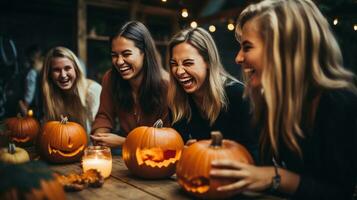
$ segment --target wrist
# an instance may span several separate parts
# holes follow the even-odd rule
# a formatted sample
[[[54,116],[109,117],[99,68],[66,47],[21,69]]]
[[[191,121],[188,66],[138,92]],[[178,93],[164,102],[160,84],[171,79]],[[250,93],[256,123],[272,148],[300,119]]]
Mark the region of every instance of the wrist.
[[[269,190],[272,192],[276,192],[278,189],[281,183],[281,176],[279,172],[279,167],[275,161],[276,160],[273,160],[274,166],[274,176],[272,176],[271,180],[271,184]]]

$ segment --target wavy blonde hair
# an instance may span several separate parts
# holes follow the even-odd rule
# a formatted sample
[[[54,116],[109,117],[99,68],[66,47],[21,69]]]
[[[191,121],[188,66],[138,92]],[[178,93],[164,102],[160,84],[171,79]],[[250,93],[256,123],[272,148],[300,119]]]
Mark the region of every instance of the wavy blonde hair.
[[[44,64],[42,75],[42,88],[44,103],[44,121],[55,120],[60,120],[60,116],[63,115],[69,116],[70,120],[75,121],[79,123],[84,127],[86,127],[86,120],[91,116],[89,113],[90,108],[86,109],[87,104],[85,98],[86,94],[87,84],[88,84],[84,75],[82,67],[78,59],[74,53],[67,48],[63,47],[55,47],[50,50],[47,54],[45,59]],[[70,90],[65,92],[58,87],[54,82],[51,77],[52,65],[52,60],[56,58],[66,58],[70,60],[73,64],[76,74],[76,79],[73,86]]]
[[[255,24],[264,43],[264,55],[263,59],[264,67],[262,74],[261,86],[264,92],[263,101],[259,100],[259,95],[251,95],[258,92],[252,92],[246,90],[246,94],[250,94],[253,101],[254,112],[256,116],[263,111],[265,111],[263,130],[261,141],[262,145],[262,150],[271,149],[270,153],[278,156],[279,137],[294,152],[302,157],[301,149],[298,143],[298,138],[304,138],[304,134],[301,127],[302,117],[306,117],[303,109],[309,108],[313,110],[314,106],[311,100],[311,95],[316,97],[316,95],[324,90],[343,88],[356,92],[356,88],[354,84],[355,79],[354,74],[343,68],[341,51],[327,21],[312,1],[308,0],[266,0],[259,3],[248,6],[240,15],[237,22],[236,35],[239,40],[244,24],[249,21]],[[314,119],[309,119],[311,124]]]
[[[203,102],[200,108],[209,121],[211,125],[215,122],[221,110],[226,108],[228,104],[224,86],[229,82],[238,81],[226,72],[221,63],[218,51],[214,41],[210,34],[202,28],[191,28],[189,29],[183,30],[176,34],[171,40],[169,44],[169,57],[172,58],[172,51],[175,46],[181,43],[187,43],[196,48],[208,66],[208,71],[205,86],[205,95],[203,98]],[[191,109],[189,103],[189,94],[186,93],[175,78],[171,72],[170,75],[170,80],[168,96],[168,103],[172,113],[172,123],[175,123],[185,117],[188,121],[191,119]]]

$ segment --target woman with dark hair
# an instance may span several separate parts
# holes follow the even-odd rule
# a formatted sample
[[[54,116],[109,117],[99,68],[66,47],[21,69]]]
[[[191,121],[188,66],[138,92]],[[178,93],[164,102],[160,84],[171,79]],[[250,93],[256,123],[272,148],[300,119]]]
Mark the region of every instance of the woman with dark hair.
[[[92,128],[92,139],[97,144],[112,147],[120,146],[124,143],[126,135],[133,129],[139,126],[152,126],[157,119],[162,119],[165,125],[169,125],[168,109],[166,99],[167,86],[169,81],[169,75],[163,68],[160,62],[160,58],[155,46],[154,41],[149,31],[142,23],[135,21],[130,21],[123,26],[111,39],[111,55],[113,67],[104,75],[102,83],[103,88],[100,101],[100,107]],[[119,118],[120,132],[122,136],[112,133],[115,126],[115,117]]]

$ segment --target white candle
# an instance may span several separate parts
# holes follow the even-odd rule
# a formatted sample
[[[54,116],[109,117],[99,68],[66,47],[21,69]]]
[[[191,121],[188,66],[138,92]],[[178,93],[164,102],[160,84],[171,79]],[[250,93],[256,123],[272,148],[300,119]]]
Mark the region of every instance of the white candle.
[[[82,166],[83,164],[83,171],[85,172],[90,169],[95,169],[99,171],[104,178],[106,178],[110,176],[112,168],[112,159],[99,158],[95,157],[93,158],[84,158],[83,161]]]

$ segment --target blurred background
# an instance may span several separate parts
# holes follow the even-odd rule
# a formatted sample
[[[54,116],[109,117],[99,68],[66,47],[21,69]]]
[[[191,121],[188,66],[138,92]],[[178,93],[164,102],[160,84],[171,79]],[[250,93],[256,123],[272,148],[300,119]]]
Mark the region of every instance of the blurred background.
[[[14,76],[22,71],[25,65],[26,55],[26,49],[30,46],[36,44],[45,52],[55,46],[65,46],[74,51],[83,62],[86,67],[87,77],[100,82],[105,71],[111,67],[110,54],[109,35],[120,27],[128,20],[139,20],[148,26],[165,63],[168,40],[179,30],[190,26],[200,26],[210,31],[218,46],[224,66],[230,73],[239,78],[240,72],[239,66],[233,62],[240,45],[235,41],[234,31],[235,21],[241,10],[251,3],[258,2],[254,0],[0,0],[0,109],[3,101],[9,101],[8,95],[17,92],[10,90],[16,82]],[[357,0],[314,0],[328,19],[337,37],[343,52],[345,66],[356,73],[357,69]]]

